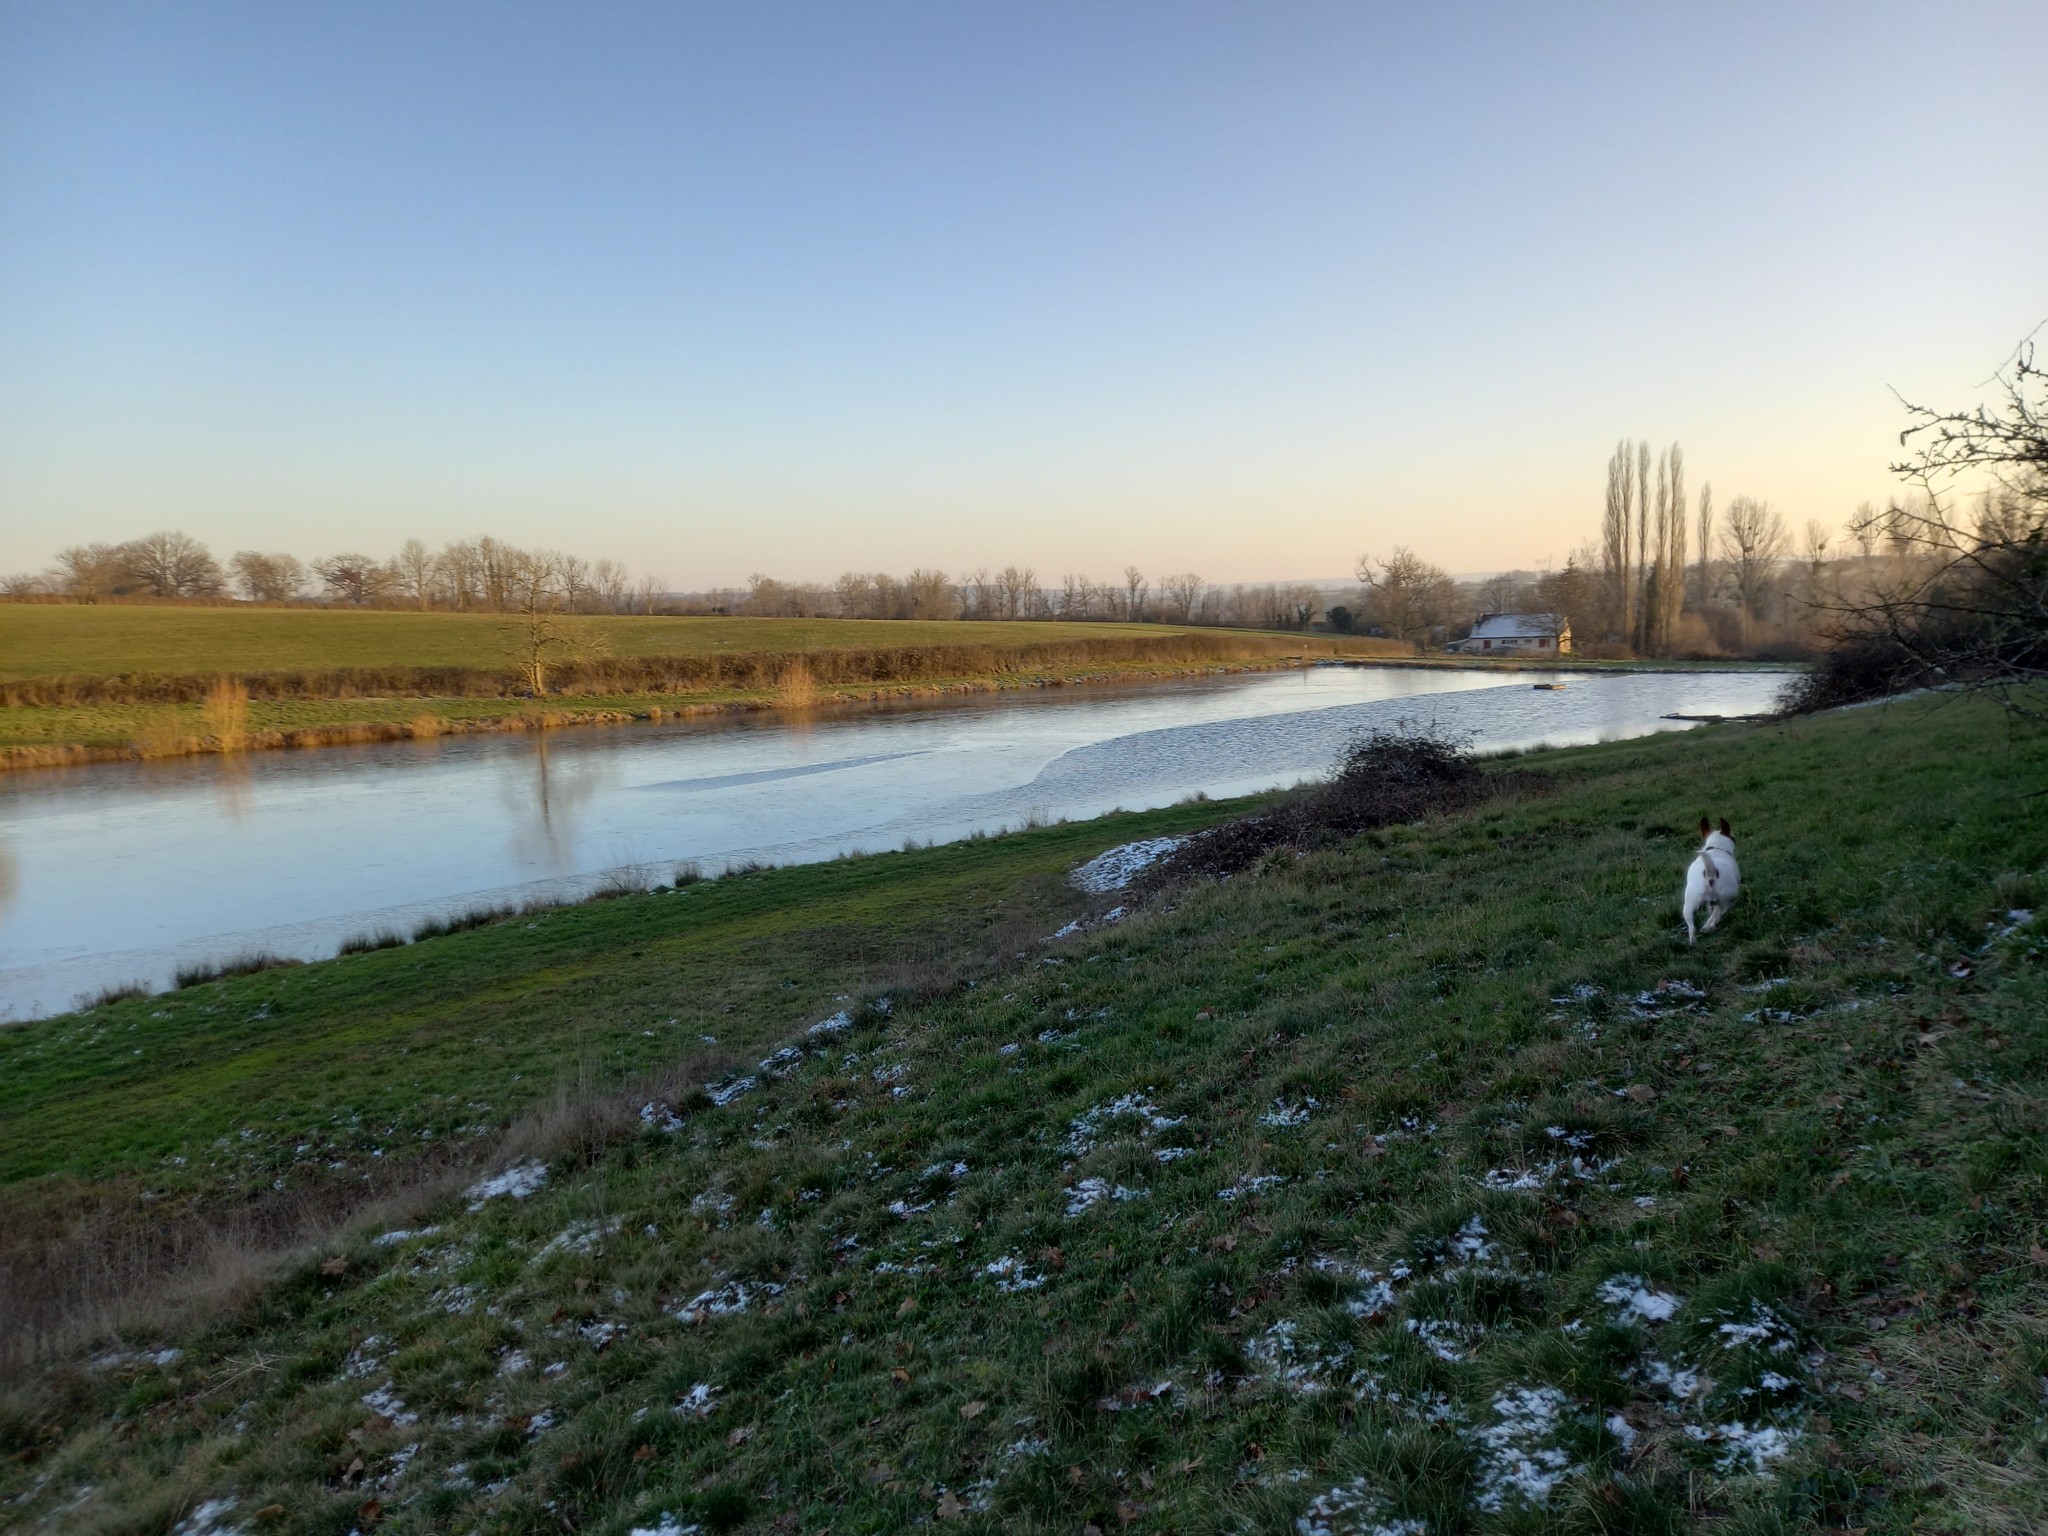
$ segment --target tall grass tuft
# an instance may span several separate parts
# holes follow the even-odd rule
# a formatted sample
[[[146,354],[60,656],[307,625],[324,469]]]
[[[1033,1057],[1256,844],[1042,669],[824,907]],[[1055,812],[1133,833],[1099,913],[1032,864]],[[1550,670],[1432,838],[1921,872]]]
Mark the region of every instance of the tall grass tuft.
[[[372,932],[355,935],[343,943],[336,952],[339,957],[402,946],[407,942],[403,936],[388,928],[381,928]]]
[[[208,735],[213,738],[220,751],[232,753],[242,750],[247,743],[249,694],[246,685],[240,679],[224,675],[215,679],[204,700],[203,715]]]
[[[808,709],[815,705],[817,698],[816,686],[811,666],[806,656],[798,655],[791,660],[783,671],[778,686],[778,700],[783,707],[791,709]]]
[[[208,961],[196,962],[178,967],[174,973],[174,988],[181,989],[225,978],[252,974],[267,970],[301,965],[305,962],[264,951],[252,951],[227,960],[216,962]]]
[[[109,984],[93,992],[79,994],[74,1003],[75,1010],[82,1012],[117,1003],[151,996],[153,991],[151,986],[145,982],[137,980],[121,983]]]

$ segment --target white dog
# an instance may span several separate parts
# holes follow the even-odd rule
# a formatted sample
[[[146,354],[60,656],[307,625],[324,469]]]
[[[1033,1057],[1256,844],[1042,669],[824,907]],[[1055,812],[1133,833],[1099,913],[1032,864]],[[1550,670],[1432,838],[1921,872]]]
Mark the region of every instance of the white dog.
[[[1681,911],[1690,943],[1696,941],[1695,915],[1703,905],[1708,909],[1703,931],[1713,931],[1740,891],[1740,878],[1730,824],[1723,817],[1716,832],[1705,817],[1699,823],[1703,845],[1688,869],[1682,898]]]

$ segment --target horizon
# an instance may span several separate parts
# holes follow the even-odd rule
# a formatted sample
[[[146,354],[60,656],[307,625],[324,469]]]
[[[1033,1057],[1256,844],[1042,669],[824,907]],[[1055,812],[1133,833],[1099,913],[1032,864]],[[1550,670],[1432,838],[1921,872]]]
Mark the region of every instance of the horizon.
[[[1693,486],[1768,499],[1793,527],[1893,495],[1899,400],[1974,405],[1994,368],[2048,313],[2038,268],[2048,204],[2003,147],[2048,136],[2030,65],[2048,45],[2048,12],[2006,3],[1932,16],[1901,6],[1542,15],[1477,8],[1422,16],[1297,7],[946,9],[571,12],[539,5],[269,15],[245,6],[0,6],[0,187],[15,212],[0,269],[0,570],[40,568],[60,546],[180,528],[214,548],[377,553],[480,533],[616,559],[680,592],[740,586],[751,572],[828,583],[839,571],[1028,564],[1040,574],[1195,571],[1214,584],[1261,584],[1403,545],[1466,578],[1557,563],[1597,532],[1605,458],[1620,437],[1682,442]],[[1934,188],[1941,213],[1931,234],[1899,218]]]

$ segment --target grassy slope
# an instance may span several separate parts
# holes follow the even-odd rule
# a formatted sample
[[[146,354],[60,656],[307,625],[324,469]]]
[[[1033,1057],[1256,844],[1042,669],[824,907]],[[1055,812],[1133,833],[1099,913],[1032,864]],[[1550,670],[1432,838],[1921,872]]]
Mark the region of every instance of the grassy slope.
[[[498,615],[306,609],[0,604],[0,680],[163,671],[239,673],[351,667],[442,666],[501,668],[509,665],[508,619]],[[611,654],[623,657],[955,644],[1010,646],[1131,634],[1179,633],[1172,626],[1073,624],[603,616],[581,621],[603,635]]]
[[[2044,1518],[2048,1010],[2039,922],[1987,940],[2007,910],[2048,901],[2048,822],[2037,799],[2048,750],[1978,710],[1909,706],[1554,755],[1552,788],[1237,879],[895,1009],[720,1109],[692,1099],[685,1128],[562,1153],[539,1195],[436,1210],[431,1238],[349,1246],[342,1276],[308,1263],[160,1366],[138,1358],[69,1378],[7,1421],[16,1519],[159,1531],[201,1497],[232,1494],[256,1530],[606,1530],[656,1521],[877,1533],[957,1517],[963,1529],[1318,1530],[2027,1529]],[[305,1055],[335,1025],[452,1041],[483,1019],[559,1058],[575,1015],[578,1053],[633,1052],[649,1014],[707,1017],[732,998],[761,1051],[818,1017],[842,975],[734,916],[722,958],[689,938],[704,895],[640,897],[549,919],[31,1027],[35,1089],[5,1111],[51,1125],[54,1153],[11,1141],[8,1167],[101,1175],[165,1156],[169,1122],[131,1134],[92,1062],[62,1085],[51,1041],[182,1040],[198,1011],[247,1031],[264,997],[290,1004],[185,1084],[195,1153],[231,1112],[256,1141],[300,1134],[302,1073],[237,1069],[247,1051]],[[972,915],[1046,920],[1059,863],[1152,822],[1152,818],[735,882],[717,901],[791,882],[989,864]],[[1687,951],[1670,909],[1701,808],[1735,820],[1749,891],[1727,929]],[[804,916],[789,884],[778,924],[859,950],[863,922],[900,920],[880,887],[866,915]],[[440,1059],[443,1092],[506,1071],[503,1052]],[[167,1190],[252,1175],[230,1155],[212,1170],[154,1163]],[[319,1092],[330,1116],[356,1092],[344,1077]]]

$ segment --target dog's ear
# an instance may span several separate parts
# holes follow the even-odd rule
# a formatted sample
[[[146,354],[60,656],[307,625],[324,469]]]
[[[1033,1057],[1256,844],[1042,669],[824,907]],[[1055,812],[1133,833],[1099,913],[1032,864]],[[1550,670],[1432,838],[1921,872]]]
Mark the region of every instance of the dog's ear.
[[[1725,837],[1732,837],[1732,830],[1728,821],[1725,817],[1720,820],[1719,827],[1720,833]]]
[[[1711,833],[1712,828],[1708,819],[1703,816],[1699,823],[1699,828],[1700,834],[1703,839]]]

